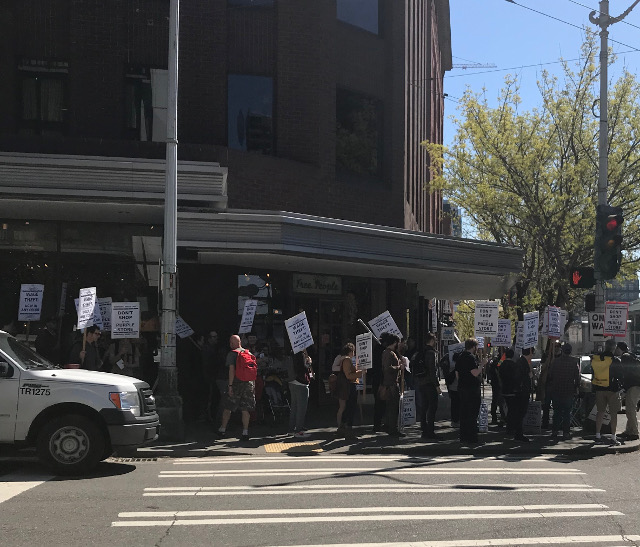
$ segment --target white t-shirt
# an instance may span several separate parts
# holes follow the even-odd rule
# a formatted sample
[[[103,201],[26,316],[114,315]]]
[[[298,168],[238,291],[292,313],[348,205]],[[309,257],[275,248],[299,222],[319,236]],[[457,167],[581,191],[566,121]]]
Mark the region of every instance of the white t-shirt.
[[[340,372],[341,368],[341,364],[344,359],[349,357],[341,355],[337,355],[334,361],[331,368],[332,372],[336,373]]]

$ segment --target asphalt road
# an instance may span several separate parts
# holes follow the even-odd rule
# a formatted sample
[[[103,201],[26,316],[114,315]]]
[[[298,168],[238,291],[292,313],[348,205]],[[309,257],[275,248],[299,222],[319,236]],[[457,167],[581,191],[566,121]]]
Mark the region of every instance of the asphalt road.
[[[584,545],[640,545],[640,481],[638,477],[638,452],[574,461],[552,456],[482,457],[465,456],[414,458],[400,456],[351,456],[342,454],[303,456],[276,454],[164,459],[131,462],[112,460],[101,464],[94,476],[76,479],[52,477],[34,460],[0,459],[0,544],[4,547],[43,545],[88,546],[192,546],[379,545],[410,546],[561,545],[579,542]]]

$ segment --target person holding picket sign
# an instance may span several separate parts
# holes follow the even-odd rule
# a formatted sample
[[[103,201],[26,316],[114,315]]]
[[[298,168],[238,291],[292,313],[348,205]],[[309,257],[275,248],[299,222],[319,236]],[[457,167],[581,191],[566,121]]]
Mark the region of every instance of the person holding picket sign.
[[[228,368],[228,388],[223,400],[223,409],[222,422],[217,434],[220,439],[226,435],[226,428],[232,412],[240,409],[242,414],[242,424],[243,428],[240,440],[245,441],[249,440],[248,430],[250,418],[250,412],[255,409],[255,382],[257,375],[257,365],[255,357],[246,349],[241,346],[241,341],[239,335],[231,335],[229,343],[231,350],[228,354],[225,363]]]

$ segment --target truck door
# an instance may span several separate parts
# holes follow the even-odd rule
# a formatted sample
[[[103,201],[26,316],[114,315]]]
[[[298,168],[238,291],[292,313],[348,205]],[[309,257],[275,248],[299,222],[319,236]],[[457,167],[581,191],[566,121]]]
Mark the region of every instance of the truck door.
[[[13,442],[15,429],[17,418],[18,398],[20,379],[20,370],[16,367],[6,361],[4,357],[0,353],[0,442]]]

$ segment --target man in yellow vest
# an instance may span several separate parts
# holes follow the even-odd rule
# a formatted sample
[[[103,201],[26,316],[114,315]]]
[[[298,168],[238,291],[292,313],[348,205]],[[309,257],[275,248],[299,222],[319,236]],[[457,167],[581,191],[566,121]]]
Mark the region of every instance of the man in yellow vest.
[[[620,441],[616,438],[617,414],[621,407],[619,392],[622,387],[622,371],[620,359],[614,355],[616,344],[615,340],[611,339],[605,341],[605,351],[592,357],[592,366],[593,370],[592,387],[596,397],[596,444],[610,444],[614,446],[620,445]],[[607,407],[610,415],[611,439],[607,440],[601,437],[600,432]]]

